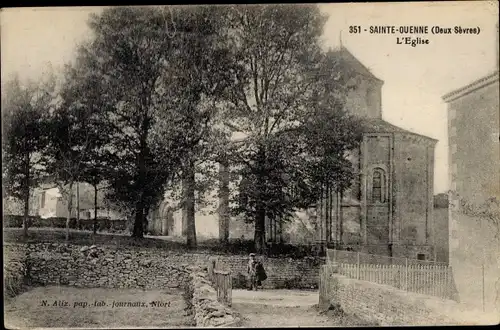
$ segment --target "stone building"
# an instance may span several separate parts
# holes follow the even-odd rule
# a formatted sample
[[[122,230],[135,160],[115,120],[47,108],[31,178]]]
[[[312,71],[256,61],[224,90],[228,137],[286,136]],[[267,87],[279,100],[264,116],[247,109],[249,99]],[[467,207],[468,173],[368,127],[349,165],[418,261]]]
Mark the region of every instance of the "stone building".
[[[382,115],[382,89],[383,81],[376,77],[344,47],[332,53],[344,62],[341,67],[347,67],[356,74],[351,82],[357,87],[348,95],[346,107],[351,112],[362,119],[364,124],[363,140],[360,148],[352,152],[351,158],[356,175],[355,179],[350,190],[342,195],[329,194],[319,202],[317,209],[297,212],[295,221],[283,226],[279,223],[266,223],[266,241],[271,242],[296,242],[302,236],[302,243],[318,243],[330,245],[341,243],[355,250],[378,254],[416,258],[434,259],[431,239],[432,237],[434,148],[437,140],[402,129],[383,120]],[[219,218],[222,220],[220,229],[224,227],[224,216],[207,216],[200,213],[200,217],[196,213],[196,219],[197,233],[202,236],[218,236]],[[253,228],[232,217],[229,224],[229,237],[234,238],[253,238]],[[181,234],[181,214],[179,210],[174,216],[173,234]],[[221,210],[216,207],[211,211]]]
[[[478,217],[462,208],[463,202],[479,207],[492,197],[500,200],[500,131],[498,38],[496,42],[497,54],[497,66],[491,73],[447,94],[443,98],[448,107],[449,172],[450,190],[449,226],[450,230],[449,248],[450,260],[460,297],[463,300],[479,306],[483,301],[487,309],[495,304],[495,299],[500,299],[500,286],[494,284],[500,273],[500,253],[499,238],[494,236],[496,230],[495,225],[483,218]],[[500,308],[500,301],[497,301],[497,313]]]
[[[439,262],[449,263],[449,205],[448,194],[444,193],[439,194],[434,196],[434,211],[433,216],[434,220],[433,237],[435,257],[435,260]]]
[[[346,107],[349,111],[363,119],[364,133],[360,148],[352,152],[351,158],[356,176],[350,190],[341,195],[336,194],[328,196],[321,202],[313,225],[317,241],[336,243],[350,246],[355,250],[377,254],[425,259],[434,259],[432,243],[434,150],[437,140],[402,129],[383,120],[382,115],[382,89],[383,81],[376,77],[345,48],[341,48],[336,55],[356,73],[354,80],[356,87],[348,96]]]

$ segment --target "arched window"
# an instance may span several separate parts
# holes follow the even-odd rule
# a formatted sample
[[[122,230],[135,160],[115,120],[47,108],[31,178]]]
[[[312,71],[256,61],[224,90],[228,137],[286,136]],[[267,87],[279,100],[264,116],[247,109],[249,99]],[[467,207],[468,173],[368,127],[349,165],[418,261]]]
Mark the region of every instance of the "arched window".
[[[385,174],[383,170],[379,168],[375,168],[373,172],[372,183],[372,201],[375,203],[384,203],[385,201]]]

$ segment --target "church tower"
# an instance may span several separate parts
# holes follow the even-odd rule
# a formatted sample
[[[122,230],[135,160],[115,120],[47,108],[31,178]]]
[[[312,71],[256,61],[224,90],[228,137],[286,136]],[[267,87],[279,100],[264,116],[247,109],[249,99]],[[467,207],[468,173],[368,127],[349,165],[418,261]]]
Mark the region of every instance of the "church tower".
[[[340,67],[349,69],[350,80],[349,85],[354,87],[347,96],[346,104],[346,108],[351,113],[360,117],[378,119],[382,119],[382,91],[383,81],[379,79],[371,73],[369,69],[367,68],[342,45],[337,50],[331,51],[331,55],[337,59]]]

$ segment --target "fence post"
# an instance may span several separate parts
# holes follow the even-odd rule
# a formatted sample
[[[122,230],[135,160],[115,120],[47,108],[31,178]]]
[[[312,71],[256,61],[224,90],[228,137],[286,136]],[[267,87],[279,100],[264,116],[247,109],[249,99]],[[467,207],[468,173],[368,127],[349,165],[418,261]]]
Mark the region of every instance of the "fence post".
[[[357,268],[356,279],[359,280],[360,278],[360,254],[361,253],[357,252],[357,265],[356,270]]]
[[[482,264],[482,307],[483,313],[485,310],[485,276],[484,261]],[[448,284],[448,287],[452,287],[450,286],[452,285]],[[448,276],[449,278],[452,276]],[[448,281],[450,282],[450,280]],[[449,291],[451,291],[450,289]]]
[[[405,291],[408,291],[408,258],[405,258]]]

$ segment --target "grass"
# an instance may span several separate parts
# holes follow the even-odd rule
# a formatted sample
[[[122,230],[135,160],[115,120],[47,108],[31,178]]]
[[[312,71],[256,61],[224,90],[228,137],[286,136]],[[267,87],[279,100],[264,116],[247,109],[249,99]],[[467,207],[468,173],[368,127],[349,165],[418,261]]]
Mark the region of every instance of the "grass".
[[[4,316],[6,328],[51,327],[66,328],[75,327],[108,328],[131,327],[150,327],[154,328],[167,327],[186,327],[192,325],[192,318],[187,313],[182,290],[169,290],[145,291],[138,289],[108,289],[98,288],[88,289],[68,287],[51,286],[35,288],[7,301],[5,305]],[[148,307],[113,307],[113,302],[145,302]],[[152,301],[160,301],[167,304],[161,307],[154,307],[147,304]],[[91,306],[95,301],[104,302],[105,306]],[[53,306],[57,301],[62,306]],[[47,306],[41,304],[46,300]],[[69,304],[64,306],[64,300]],[[83,303],[88,303],[85,308]]]
[[[169,241],[150,238],[137,239],[133,238],[128,235],[120,233],[98,233],[94,236],[91,231],[87,231],[70,229],[70,243],[76,245],[90,245],[95,244],[113,246],[132,246],[152,248],[158,248],[185,249],[185,245],[181,242]],[[58,243],[65,243],[66,230],[57,228],[30,228],[27,240],[23,236],[22,229],[12,228],[4,229],[4,241],[16,243],[39,243],[43,242]]]
[[[176,237],[150,237],[146,236],[141,239],[133,238],[127,233],[98,233],[94,235],[89,231],[70,229],[70,239],[69,243],[76,245],[101,245],[119,247],[123,246],[130,247],[153,248],[180,252],[193,251],[203,253],[237,255],[247,255],[251,252],[255,252],[254,248],[254,244],[252,240],[230,239],[228,244],[222,245],[218,239],[198,237],[198,245],[196,249],[190,249],[186,246],[184,238]],[[19,243],[39,243],[43,242],[58,243],[65,243],[66,230],[59,228],[30,228],[27,240],[23,236],[23,230],[20,228],[4,228],[4,242]],[[311,255],[310,246],[298,246],[286,244],[284,245],[275,245],[270,247],[269,256],[282,257],[300,258]]]

